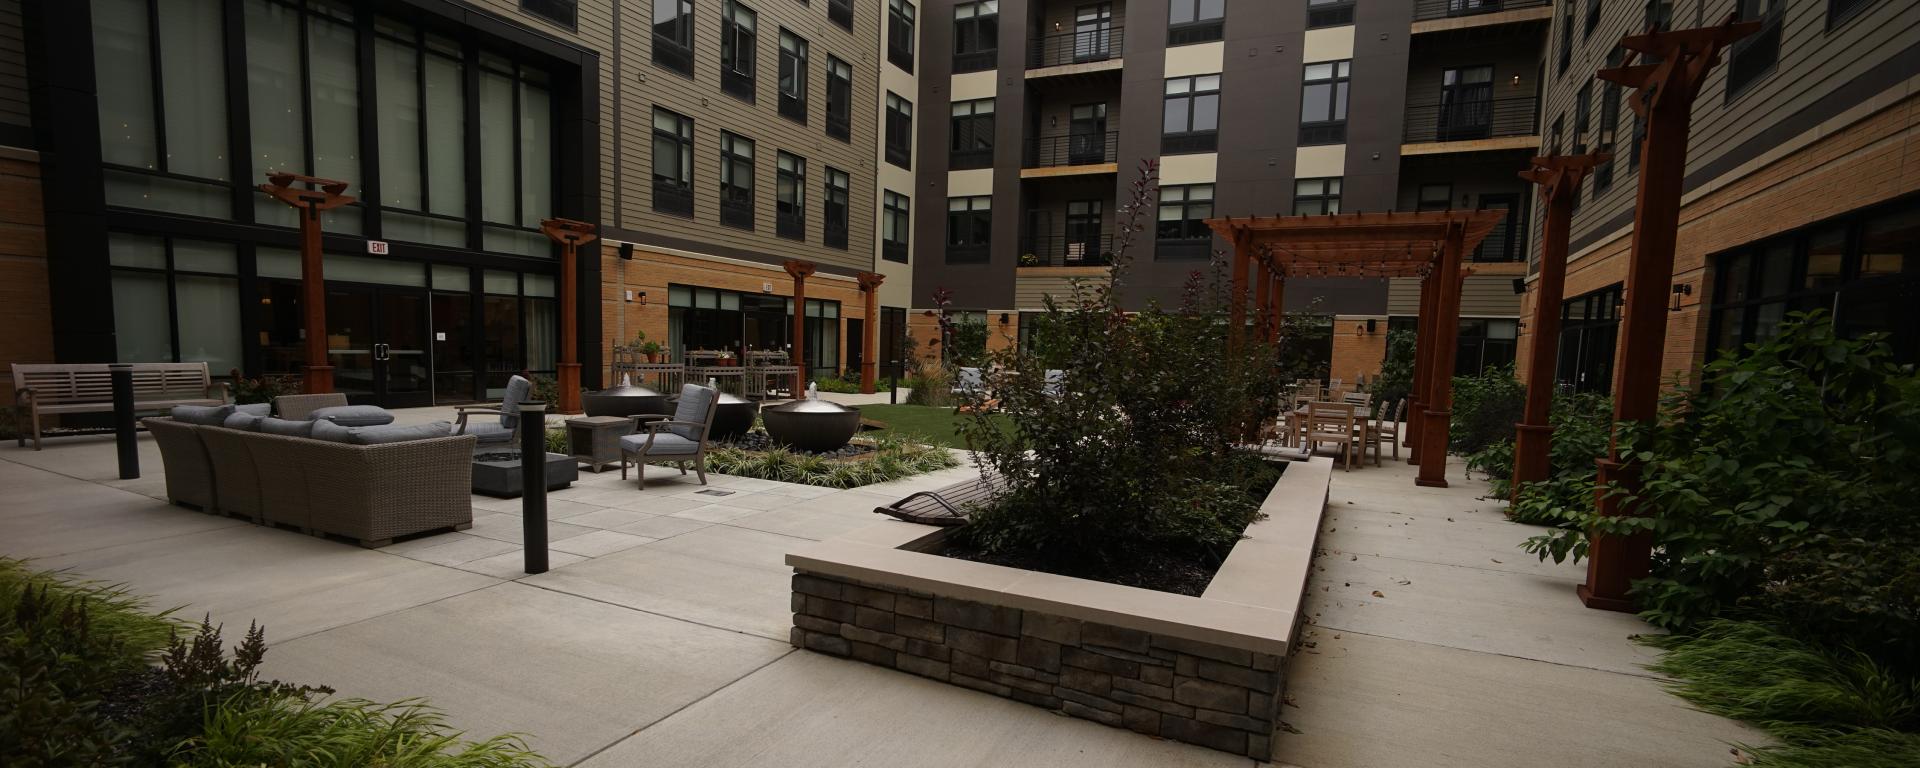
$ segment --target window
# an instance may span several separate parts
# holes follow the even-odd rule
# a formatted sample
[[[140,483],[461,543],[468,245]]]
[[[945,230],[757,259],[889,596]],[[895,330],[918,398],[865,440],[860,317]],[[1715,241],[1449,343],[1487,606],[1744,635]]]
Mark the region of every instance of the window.
[[[1417,195],[1416,206],[1416,211],[1442,211],[1452,209],[1452,188],[1450,184],[1426,184],[1419,187]]]
[[[851,33],[853,29],[853,0],[828,0],[827,7],[829,19]]]
[[[244,365],[237,258],[232,244],[113,233],[109,235],[110,286],[115,328],[116,360],[123,362],[204,362],[216,378]]]
[[[1165,83],[1162,154],[1176,154],[1215,151],[1217,145],[1220,74],[1167,79]]]
[[[1827,0],[1827,29],[1831,30],[1851,19],[1856,13],[1872,4],[1875,0]]]
[[[1157,242],[1155,255],[1157,259],[1206,259],[1210,256],[1212,233],[1204,222],[1213,216],[1214,187],[1210,184],[1178,185],[1162,187],[1160,193],[1155,234]]]
[[[653,0],[653,44],[652,61],[659,65],[688,76],[693,75],[693,23],[692,0]]]
[[[1293,215],[1310,215],[1335,214],[1340,213],[1341,177],[1300,179],[1296,183],[1293,211]]]
[[[525,12],[571,29],[576,26],[577,10],[577,0],[520,0],[520,6]]]
[[[656,107],[653,111],[653,210],[688,217],[693,216],[693,167],[694,121],[690,118]]]
[[[823,243],[829,247],[845,250],[848,246],[848,237],[850,225],[850,177],[846,172],[827,166],[825,170],[823,238]]]
[[[1597,147],[1600,152],[1615,153],[1618,126],[1623,89],[1618,83],[1606,83],[1601,89]],[[1613,161],[1600,164],[1594,171],[1594,189],[1596,195],[1610,189],[1614,178]]]
[[[1572,45],[1575,22],[1575,9],[1573,0],[1567,0],[1564,4],[1565,12],[1561,17],[1557,73],[1563,76],[1571,67]]]
[[[1774,70],[1777,63],[1782,32],[1782,23],[1785,0],[1737,0],[1736,12],[1740,20],[1759,20],[1762,24],[1760,31],[1731,44],[1727,75],[1727,100],[1735,98]]]
[[[720,177],[720,222],[724,225],[750,230],[754,229],[754,141],[727,132],[721,132]]]
[[[805,124],[808,114],[807,103],[809,46],[806,40],[782,28],[780,35],[779,112],[783,115]]]
[[[483,250],[550,258],[554,246],[538,229],[540,222],[551,215],[553,204],[553,134],[552,103],[546,72],[484,53],[479,56],[479,127],[481,199]],[[357,167],[357,157],[340,159],[341,166]],[[343,125],[333,130],[352,132],[352,128]]]
[[[952,103],[950,139],[950,168],[957,170],[987,168],[992,166],[995,123],[995,100],[990,98]]]
[[[221,218],[232,217],[226,100],[222,5],[218,0],[195,0],[167,5],[168,13],[149,16],[149,4],[140,0],[105,0],[95,4],[92,13],[102,159],[110,167],[107,173],[107,204]],[[298,59],[276,72],[290,88],[300,88]],[[292,11],[275,7],[275,15],[288,18],[288,41],[298,39]],[[299,111],[286,116],[292,131],[301,131]],[[288,159],[300,164],[305,152]],[[297,132],[291,146],[300,146]]]
[[[1602,15],[1602,0],[1586,0],[1586,15],[1583,33],[1583,40],[1590,38],[1600,23]]]
[[[1572,142],[1572,153],[1577,155],[1587,153],[1587,134],[1591,126],[1591,104],[1592,88],[1590,82],[1582,86],[1576,95]]]
[[[1299,145],[1339,144],[1345,142],[1351,60],[1308,64],[1305,68]]]
[[[882,228],[882,259],[907,264],[910,229],[910,198],[887,189],[883,195]]]
[[[888,0],[888,60],[909,73],[913,73],[916,36],[915,30],[916,6],[909,0]]]
[[[1628,169],[1630,173],[1638,167],[1644,148],[1644,142],[1647,127],[1644,119],[1636,113],[1631,120],[1632,130],[1631,139],[1632,145],[1627,153]]]
[[[1172,46],[1200,43],[1221,40],[1223,33],[1225,0],[1170,0],[1167,45]]]
[[[755,102],[756,78],[756,37],[757,13],[734,0],[723,0],[721,50],[722,77],[721,82],[723,90],[750,103]]]
[[[1618,283],[1563,302],[1561,336],[1555,377],[1562,386],[1569,386],[1576,392],[1609,393],[1611,389],[1623,287]]]
[[[454,42],[382,18],[375,23],[374,70],[382,103],[375,115],[381,170],[379,203],[383,238],[463,248],[468,247],[465,148],[466,140],[464,80],[461,50]]]
[[[1306,25],[1308,29],[1354,24],[1355,0],[1308,0]]]
[[[1518,321],[1513,319],[1483,318],[1460,318],[1458,328],[1455,367],[1455,376],[1476,376],[1486,370],[1514,364],[1516,354]]]
[[[1436,116],[1435,139],[1442,141],[1453,141],[1483,139],[1492,135],[1494,106],[1493,91],[1493,66],[1480,65],[1445,69],[1442,74],[1441,97]],[[1530,120],[1531,102],[1529,98],[1528,103],[1529,133],[1531,129]]]
[[[784,152],[777,152],[776,199],[776,236],[805,241],[805,207],[804,192],[806,177],[806,162],[803,158]]]
[[[843,141],[850,141],[850,121],[852,109],[852,82],[851,67],[847,62],[830,55],[828,61],[826,134]]]
[[[904,169],[911,169],[913,125],[913,106],[911,102],[890,91],[886,95],[887,116],[886,120],[885,157],[888,162]]]
[[[954,8],[954,54],[952,72],[960,73],[993,69],[997,55],[998,0],[977,0],[956,4]]]
[[[1645,26],[1648,30],[1659,31],[1667,31],[1672,29],[1672,0],[1648,0],[1645,7]]]
[[[948,198],[947,227],[947,263],[985,263],[989,261],[992,230],[991,196],[973,196]]]

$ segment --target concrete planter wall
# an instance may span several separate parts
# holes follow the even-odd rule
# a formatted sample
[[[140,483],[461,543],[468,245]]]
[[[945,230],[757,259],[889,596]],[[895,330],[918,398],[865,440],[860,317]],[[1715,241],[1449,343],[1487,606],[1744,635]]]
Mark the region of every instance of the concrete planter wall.
[[[1184,596],[930,555],[947,531],[890,520],[791,552],[786,562],[794,568],[792,642],[796,647],[859,660],[1041,706],[1086,719],[1264,760],[1270,759],[1285,681],[1285,667],[1300,619],[1299,609],[1331,477],[1331,460],[1318,459],[1290,466],[1261,507],[1268,516],[1250,527],[1201,597]]]

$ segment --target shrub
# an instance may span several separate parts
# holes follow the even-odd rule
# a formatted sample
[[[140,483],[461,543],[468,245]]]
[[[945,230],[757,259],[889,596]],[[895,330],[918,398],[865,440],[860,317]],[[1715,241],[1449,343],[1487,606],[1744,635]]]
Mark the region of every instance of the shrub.
[[[969,414],[960,427],[983,470],[1004,477],[1007,489],[955,533],[955,543],[981,553],[1013,556],[1056,572],[1096,577],[1164,557],[1217,562],[1258,514],[1259,496],[1246,490],[1271,484],[1274,474],[1260,461],[1234,452],[1233,445],[1264,414],[1272,412],[1278,385],[1274,347],[1246,338],[1230,351],[1225,307],[1224,260],[1216,256],[1211,279],[1197,271],[1188,277],[1183,305],[1172,312],[1153,305],[1137,313],[1124,311],[1117,296],[1129,280],[1128,248],[1152,202],[1151,163],[1122,210],[1112,282],[1104,285],[1073,282],[1070,296],[1046,300],[1047,358],[1012,348],[993,353],[985,384],[998,407],[990,414],[984,395],[968,395]],[[1064,372],[1057,388],[1045,379],[1048,368]]]
[[[1549,452],[1548,480],[1564,485],[1572,481],[1585,481],[1587,497],[1591,497],[1591,484],[1597,472],[1595,460],[1606,455],[1611,425],[1612,403],[1606,396],[1589,393],[1562,393],[1555,396],[1549,418],[1553,431]],[[1482,472],[1489,481],[1488,498],[1509,499],[1515,447],[1513,434],[1509,434],[1506,439],[1492,443],[1466,457],[1467,472]],[[1523,522],[1536,522],[1523,519],[1517,505],[1509,510],[1509,515]]]
[[[235,404],[247,404],[268,403],[280,396],[301,393],[303,385],[297,377],[287,376],[264,376],[257,378],[248,378],[243,376],[238,368],[228,371]]]
[[[1374,381],[1372,388],[1375,403],[1386,405],[1411,397],[1417,341],[1417,334],[1410,329],[1389,330],[1387,338],[1386,351],[1381,371]]]
[[[555,429],[548,429],[543,436],[546,452],[566,455],[571,453],[570,440],[566,428],[562,427]]]
[[[1329,377],[1332,348],[1332,316],[1317,312],[1320,302],[1316,297],[1304,311],[1283,314],[1282,323],[1282,343],[1278,351],[1279,369],[1275,376],[1279,382],[1288,383],[1304,379],[1324,381]]]
[[[1920,614],[1914,607],[1911,553],[1920,548],[1920,517],[1911,514],[1920,479],[1911,469],[1920,458],[1920,379],[1911,366],[1895,366],[1881,338],[1839,338],[1823,313],[1795,313],[1775,339],[1705,365],[1699,392],[1678,388],[1666,400],[1658,424],[1621,427],[1621,452],[1642,467],[1640,494],[1623,498],[1624,517],[1599,518],[1588,504],[1554,512],[1571,526],[1527,541],[1528,550],[1559,560],[1583,555],[1587,529],[1623,534],[1649,530],[1656,544],[1651,575],[1633,588],[1647,620],[1682,632],[1711,617],[1789,614],[1795,628],[1834,646],[1856,647],[1887,663],[1912,666]]]
[[[852,379],[842,376],[833,376],[816,379],[814,383],[819,391],[826,392],[848,394],[856,394],[860,392],[860,387],[857,373],[849,370],[853,375]]]
[[[949,451],[914,439],[891,434],[885,434],[871,439],[875,451],[865,458],[836,460],[808,454],[797,454],[781,447],[759,452],[727,447],[713,449],[708,455],[708,470],[721,474],[844,489],[894,480],[956,466],[960,463]]]
[[[906,386],[911,388],[905,403],[912,405],[939,407],[951,407],[954,403],[951,391],[952,376],[944,366],[927,364],[920,367],[906,382]]]
[[[1512,365],[1488,368],[1475,376],[1455,376],[1452,381],[1453,398],[1448,447],[1453,453],[1472,454],[1500,441],[1513,439],[1516,423],[1520,421],[1524,411],[1525,389],[1514,376]]]

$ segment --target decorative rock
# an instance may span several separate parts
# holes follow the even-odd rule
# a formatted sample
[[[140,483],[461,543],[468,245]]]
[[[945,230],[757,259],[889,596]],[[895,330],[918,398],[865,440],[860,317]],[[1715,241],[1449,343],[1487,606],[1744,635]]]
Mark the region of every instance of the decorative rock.
[[[895,614],[893,618],[893,632],[908,637],[934,643],[946,643],[946,629],[945,625],[900,614]]]
[[[1113,688],[1152,698],[1171,701],[1173,697],[1172,687],[1149,684],[1125,678],[1112,678],[1112,684]]]
[[[1112,688],[1112,675],[1074,667],[1064,667],[1060,674],[1060,686],[1099,696],[1107,696]]]
[[[924,598],[896,594],[894,610],[899,614],[921,619],[932,619],[932,600]]]
[[[1174,671],[1171,667],[1153,666],[1142,666],[1139,678],[1142,682],[1158,686],[1171,686],[1174,678]]]
[[[895,614],[890,612],[867,607],[856,607],[854,623],[867,628],[885,632],[893,632],[895,627]]]
[[[990,665],[988,660],[979,656],[958,651],[953,651],[949,660],[950,667],[955,674],[961,674],[983,679],[988,677],[990,673]]]

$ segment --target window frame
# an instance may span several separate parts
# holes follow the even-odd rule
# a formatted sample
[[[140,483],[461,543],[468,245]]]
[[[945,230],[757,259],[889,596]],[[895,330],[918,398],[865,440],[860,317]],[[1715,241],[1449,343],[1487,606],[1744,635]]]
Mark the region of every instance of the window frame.
[[[911,0],[888,0],[887,60],[909,73],[913,73],[916,53],[917,7]]]
[[[996,100],[992,97],[950,103],[949,166],[950,170],[966,170],[992,167],[995,143],[996,115]]]
[[[780,30],[780,58],[777,88],[779,95],[778,113],[805,125],[808,119],[808,102],[810,45],[807,39],[782,26]]]
[[[824,167],[822,206],[823,216],[823,245],[842,250],[848,249],[851,217],[851,178],[849,173],[829,165]]]
[[[1223,39],[1227,0],[1220,0],[1219,15],[1210,17],[1203,17],[1203,3],[1207,0],[1170,0],[1167,24],[1167,47],[1213,42]],[[1176,19],[1183,5],[1190,11],[1191,17],[1183,20]]]
[[[1355,9],[1357,4],[1356,0],[1306,0],[1306,29],[1327,28],[1354,24]]]
[[[727,131],[722,131],[720,142],[720,172],[718,178],[720,186],[720,225],[751,231],[755,229],[754,203],[757,184],[755,169],[756,142],[752,139]],[[745,185],[738,184],[744,163]],[[744,155],[738,151],[743,144],[746,151]]]
[[[675,9],[675,34],[671,36],[661,35],[658,22],[651,25],[652,37],[651,59],[654,64],[690,78],[694,76],[693,32],[694,14],[694,0],[652,0],[656,19],[663,4]]]
[[[850,143],[853,93],[852,65],[830,53],[827,66],[825,133],[830,137]]]
[[[995,67],[998,53],[998,0],[964,0],[953,5],[953,57],[951,70],[954,74],[990,70]],[[992,44],[970,48],[965,45],[967,29],[972,29],[976,43],[984,40]],[[981,30],[990,24],[991,36]],[[972,15],[962,18],[961,13],[972,10]],[[981,9],[990,9],[983,13]]]
[[[948,197],[947,217],[946,262],[950,264],[965,264],[986,263],[990,261],[992,241],[992,195]]]
[[[1781,47],[1784,34],[1784,23],[1786,0],[1734,0],[1734,14],[1737,20],[1758,20],[1762,25],[1759,31],[1730,45],[1726,54],[1726,81],[1725,102],[1729,103],[1754,90],[1779,70]],[[1749,3],[1762,4],[1762,8],[1750,8]]]
[[[782,150],[776,152],[776,186],[774,200],[776,229],[775,236],[804,242],[806,238],[806,200],[805,196],[806,174],[806,158]],[[788,201],[787,189],[792,191],[792,199]]]
[[[1350,97],[1352,59],[1309,63],[1303,68],[1301,120],[1297,146],[1333,145],[1346,143],[1346,130]],[[1327,86],[1327,120],[1309,122],[1306,118],[1311,89],[1322,85]],[[1316,67],[1330,66],[1332,75],[1314,79],[1313,74]]]
[[[1213,217],[1217,192],[1215,183],[1163,185],[1156,206],[1154,230],[1156,260],[1202,260],[1210,258],[1212,249],[1212,233],[1204,221]],[[1180,236],[1168,237],[1168,223],[1175,223]],[[1166,219],[1167,211],[1178,208],[1179,219]],[[1204,215],[1197,215],[1195,210],[1203,205],[1206,211]],[[1205,198],[1196,197],[1195,192],[1205,190]]]
[[[1163,83],[1161,155],[1204,153],[1217,151],[1222,77],[1219,73],[1165,78]],[[1194,130],[1195,118],[1199,111],[1196,107],[1200,100],[1211,95],[1213,129],[1207,130]],[[1174,108],[1175,102],[1182,103],[1185,131],[1167,131],[1169,111]],[[1176,83],[1184,83],[1184,90],[1174,93]]]
[[[578,0],[519,0],[518,4],[522,12],[545,21],[570,30],[577,30],[578,18]]]
[[[656,105],[652,109],[651,133],[653,137],[651,167],[653,186],[652,210],[689,218],[693,217],[694,197],[694,183],[695,119]],[[659,152],[662,140],[675,144],[681,168],[681,179],[667,179],[660,173]],[[671,132],[662,129],[660,124],[662,117],[669,117],[675,123],[675,130]]]
[[[900,263],[909,263],[909,240],[895,240],[892,235],[897,232],[905,232],[911,237],[911,197],[889,190],[883,190],[882,219],[882,260]]]
[[[851,33],[854,27],[854,10],[852,0],[827,0],[827,15],[830,21]]]
[[[1344,176],[1336,177],[1316,177],[1295,179],[1292,212],[1295,216],[1337,214],[1340,210]],[[1311,194],[1301,195],[1307,184],[1318,184],[1318,189]],[[1317,204],[1318,211],[1303,212],[1303,203]]]
[[[913,102],[889,90],[886,94],[886,122],[884,140],[884,154],[887,162],[906,170],[912,170],[913,138]]]
[[[722,0],[722,26],[720,62],[722,91],[751,104],[756,103],[757,91],[757,11],[736,0]]]

